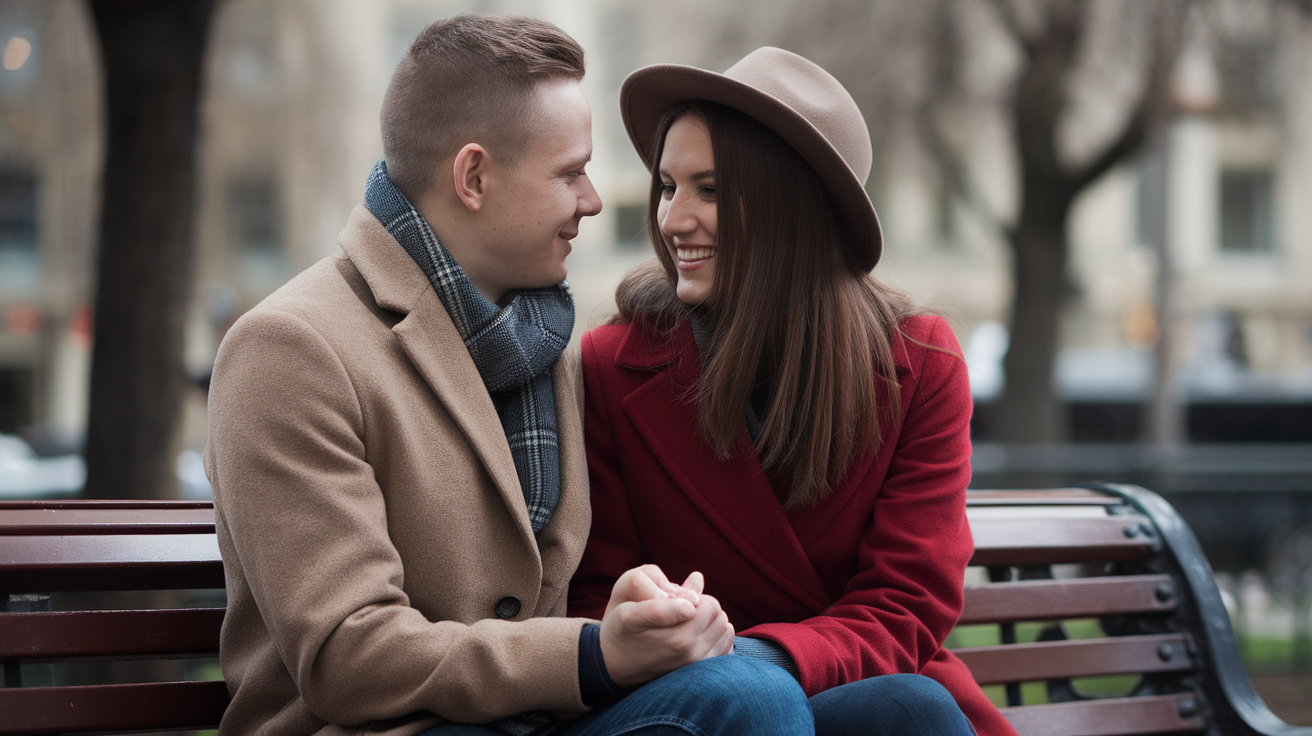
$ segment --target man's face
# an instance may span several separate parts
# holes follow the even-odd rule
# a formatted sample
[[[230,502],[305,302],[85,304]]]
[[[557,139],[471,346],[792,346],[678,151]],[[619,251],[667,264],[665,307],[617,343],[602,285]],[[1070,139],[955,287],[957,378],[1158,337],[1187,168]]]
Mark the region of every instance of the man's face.
[[[509,166],[496,166],[484,204],[482,262],[488,265],[480,279],[487,290],[500,295],[510,290],[551,286],[567,278],[566,259],[582,218],[598,214],[603,204],[584,170],[592,152],[590,108],[579,83],[572,80],[551,80],[535,87],[540,112],[526,149],[518,161]]]

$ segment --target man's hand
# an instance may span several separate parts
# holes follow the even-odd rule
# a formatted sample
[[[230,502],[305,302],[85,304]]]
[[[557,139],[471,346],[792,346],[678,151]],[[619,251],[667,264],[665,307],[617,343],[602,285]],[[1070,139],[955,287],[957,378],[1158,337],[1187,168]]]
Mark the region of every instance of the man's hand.
[[[734,631],[716,598],[702,593],[703,579],[700,573],[693,572],[681,587],[671,583],[657,566],[647,565],[627,571],[617,580],[601,624],[600,639],[603,658],[610,677],[618,686],[627,687],[644,683],[680,667],[705,658],[729,653],[732,649]]]

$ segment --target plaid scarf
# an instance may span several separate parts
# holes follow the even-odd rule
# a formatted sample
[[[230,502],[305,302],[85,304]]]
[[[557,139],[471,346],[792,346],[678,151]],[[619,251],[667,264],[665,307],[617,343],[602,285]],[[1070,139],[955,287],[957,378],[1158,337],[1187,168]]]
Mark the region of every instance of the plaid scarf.
[[[471,356],[490,395],[508,441],[534,533],[540,532],[550,519],[559,498],[560,485],[559,447],[551,368],[569,341],[575,317],[572,295],[567,282],[546,288],[511,291],[498,307],[479,293],[418,211],[390,181],[384,160],[378,161],[366,184],[365,204],[422,269],[442,301]]]

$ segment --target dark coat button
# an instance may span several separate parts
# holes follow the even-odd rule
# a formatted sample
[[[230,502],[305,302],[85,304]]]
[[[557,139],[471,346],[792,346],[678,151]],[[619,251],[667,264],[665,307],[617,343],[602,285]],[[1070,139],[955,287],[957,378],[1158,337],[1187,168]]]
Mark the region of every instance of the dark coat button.
[[[520,613],[522,606],[520,598],[513,595],[507,595],[499,600],[495,607],[495,612],[498,617],[505,619],[512,619]]]

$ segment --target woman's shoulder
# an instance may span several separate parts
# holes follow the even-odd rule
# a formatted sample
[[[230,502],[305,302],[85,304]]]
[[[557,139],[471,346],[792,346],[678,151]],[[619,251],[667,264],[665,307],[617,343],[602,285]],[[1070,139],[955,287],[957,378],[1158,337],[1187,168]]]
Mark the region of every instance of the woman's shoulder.
[[[922,313],[907,317],[899,325],[900,338],[909,352],[919,352],[927,350],[938,352],[946,351],[960,358],[962,353],[959,343],[949,323],[940,315],[932,313]]]
[[[669,364],[682,350],[693,349],[691,332],[686,319],[675,325],[673,329],[665,329],[641,318],[630,321],[614,322],[591,329],[582,337],[582,352],[585,368],[601,369],[620,366],[637,369],[653,369]]]
[[[632,325],[628,322],[612,322],[591,329],[584,333],[581,342],[584,359],[608,359],[607,363],[613,361]]]

